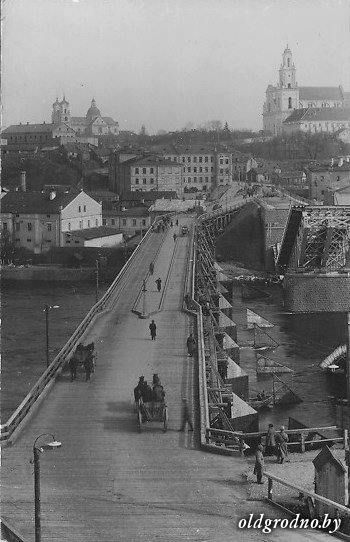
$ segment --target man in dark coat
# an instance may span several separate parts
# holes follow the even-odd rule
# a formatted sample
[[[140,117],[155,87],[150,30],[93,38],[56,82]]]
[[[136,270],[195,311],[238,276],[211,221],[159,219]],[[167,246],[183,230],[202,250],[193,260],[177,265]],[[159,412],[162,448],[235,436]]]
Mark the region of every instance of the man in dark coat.
[[[69,362],[69,366],[71,377],[71,381],[75,380],[77,376],[77,370],[78,362],[77,358],[73,355],[70,359]]]
[[[162,281],[161,278],[159,278],[154,282],[156,283],[158,292],[162,291],[161,290]]]
[[[268,427],[268,429],[266,437],[266,455],[272,455],[276,453],[276,433],[274,427],[272,423],[270,423]]]
[[[139,381],[137,385],[134,389],[134,394],[135,402],[137,402],[140,398],[142,394],[142,390],[144,383],[144,376],[140,376],[142,377],[139,377]]]
[[[156,331],[157,327],[155,322],[152,320],[149,326],[151,338],[151,340],[156,340]]]
[[[184,397],[182,400],[182,422],[180,430],[182,433],[185,429],[186,425],[187,422],[189,427],[189,431],[193,431],[193,426],[190,414],[190,412],[186,397],[185,399]]]
[[[255,473],[257,477],[257,481],[258,485],[263,483],[262,478],[262,476],[264,465],[263,448],[264,447],[260,444],[255,454],[255,460],[254,475]]]
[[[196,346],[196,342],[194,338],[192,333],[190,333],[189,337],[188,337],[186,342],[188,351],[188,356],[193,357],[193,355],[195,351]]]

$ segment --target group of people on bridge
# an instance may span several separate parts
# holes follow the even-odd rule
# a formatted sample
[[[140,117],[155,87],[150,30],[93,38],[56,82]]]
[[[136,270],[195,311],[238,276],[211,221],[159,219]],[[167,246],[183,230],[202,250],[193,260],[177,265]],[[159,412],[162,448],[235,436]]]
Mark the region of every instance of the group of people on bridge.
[[[157,373],[153,373],[152,388],[144,378],[144,376],[139,377],[139,381],[137,385],[134,389],[134,394],[135,402],[138,402],[141,398],[144,403],[155,402],[164,402],[165,392],[159,377]]]
[[[94,346],[95,348],[94,341],[85,346],[81,343],[78,344],[74,353],[71,357],[69,361],[69,366],[71,378],[72,382],[77,379],[77,370],[79,366],[83,366],[85,373],[85,381],[91,381],[91,375],[95,370],[95,361]]]

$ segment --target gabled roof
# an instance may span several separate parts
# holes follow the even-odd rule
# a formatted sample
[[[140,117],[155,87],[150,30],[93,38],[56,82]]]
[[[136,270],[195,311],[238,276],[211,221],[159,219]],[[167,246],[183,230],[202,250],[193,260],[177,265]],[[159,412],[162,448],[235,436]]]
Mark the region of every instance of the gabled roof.
[[[79,230],[73,230],[65,233],[67,237],[72,236],[84,239],[85,240],[89,240],[103,237],[107,237],[122,233],[121,231],[105,226],[97,227]]]
[[[306,100],[336,100],[343,101],[343,93],[341,87],[299,87],[299,99]]]
[[[342,473],[345,473],[345,468],[343,464],[335,457],[334,456],[328,446],[324,446],[320,452],[313,461],[314,467],[315,465],[316,470],[320,470],[325,464],[330,462],[334,464],[338,470]]]
[[[85,117],[81,117],[71,116],[71,122],[74,124],[78,124],[87,125],[88,123],[87,119]]]
[[[139,157],[135,157],[125,161],[120,164],[120,166],[150,166],[154,165],[175,166],[181,167],[181,165],[176,162],[170,161],[172,160],[167,160],[162,157],[155,155],[149,155],[147,156]]]
[[[54,125],[50,123],[32,124],[27,123],[27,124],[12,125],[6,128],[2,133],[2,135],[13,133],[29,133],[52,132],[54,128]]]
[[[350,122],[350,109],[341,108],[333,107],[326,107],[324,108],[317,108],[299,109],[294,111],[283,123],[284,124],[299,122],[328,121],[346,121]]]
[[[106,123],[108,125],[116,125],[119,124],[110,117],[102,117],[102,118]]]
[[[59,214],[62,208],[64,208],[79,195],[80,191],[74,191],[67,193],[57,193],[56,197],[52,200],[50,200],[48,194],[44,194],[40,192],[9,192],[2,198],[1,207],[1,213],[26,214]]]

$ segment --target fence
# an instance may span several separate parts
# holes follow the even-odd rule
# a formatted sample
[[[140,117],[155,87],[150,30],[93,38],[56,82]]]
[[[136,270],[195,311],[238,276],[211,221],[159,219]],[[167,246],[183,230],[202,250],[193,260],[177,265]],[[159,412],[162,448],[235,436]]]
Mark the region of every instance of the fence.
[[[152,231],[152,226],[147,232],[131,256],[127,261],[107,291],[99,301],[94,305],[64,346],[15,411],[6,423],[0,426],[0,442],[6,442],[25,419],[47,386],[53,382],[62,369],[67,360],[96,316],[98,314],[105,310],[107,306],[115,296],[121,285],[123,279],[126,275],[130,267],[134,265],[136,260],[139,256],[142,248],[147,244],[151,237]]]

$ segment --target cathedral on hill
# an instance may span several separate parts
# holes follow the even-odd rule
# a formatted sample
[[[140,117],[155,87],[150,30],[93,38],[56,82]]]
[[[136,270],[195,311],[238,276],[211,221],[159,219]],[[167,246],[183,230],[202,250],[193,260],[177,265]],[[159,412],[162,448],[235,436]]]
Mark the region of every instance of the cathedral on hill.
[[[344,92],[341,86],[335,87],[299,87],[296,80],[296,69],[290,49],[287,44],[282,56],[282,63],[279,70],[279,79],[277,85],[268,85],[266,92],[266,98],[263,108],[263,130],[275,136],[284,133],[291,133],[296,131],[321,132],[334,133],[342,129],[350,128],[350,92]]]
[[[74,132],[81,140],[84,137],[90,137],[113,134],[114,135],[118,135],[119,131],[119,124],[111,118],[102,116],[94,98],[92,98],[91,105],[87,111],[85,117],[76,117],[71,115],[69,103],[64,96],[62,101],[60,102],[57,97],[52,107],[52,124],[55,126],[60,126],[65,127],[70,131]]]

